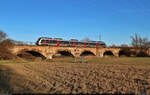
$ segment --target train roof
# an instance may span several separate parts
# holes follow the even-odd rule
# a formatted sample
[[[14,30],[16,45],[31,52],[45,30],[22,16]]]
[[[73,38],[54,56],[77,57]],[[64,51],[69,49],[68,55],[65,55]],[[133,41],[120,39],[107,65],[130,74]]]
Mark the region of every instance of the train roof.
[[[64,40],[61,38],[54,38],[52,39],[59,40]]]
[[[79,41],[76,39],[70,39],[70,41]]]
[[[38,39],[52,39],[54,38],[45,37],[41,37]]]
[[[96,41],[99,43],[104,43],[106,42],[100,41]]]

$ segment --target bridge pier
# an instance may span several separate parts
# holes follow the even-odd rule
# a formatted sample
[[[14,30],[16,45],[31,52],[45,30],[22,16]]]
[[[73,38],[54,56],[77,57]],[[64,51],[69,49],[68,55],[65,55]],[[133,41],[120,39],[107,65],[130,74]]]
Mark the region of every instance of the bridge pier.
[[[103,52],[100,52],[98,56],[98,57],[102,57],[100,58],[104,57]]]
[[[113,53],[115,57],[119,57],[119,52],[115,52]]]
[[[48,59],[52,59],[53,58],[53,54],[47,54],[46,57]]]
[[[150,56],[150,47],[147,51],[147,55]]]
[[[115,57],[119,57],[119,54],[114,54]]]

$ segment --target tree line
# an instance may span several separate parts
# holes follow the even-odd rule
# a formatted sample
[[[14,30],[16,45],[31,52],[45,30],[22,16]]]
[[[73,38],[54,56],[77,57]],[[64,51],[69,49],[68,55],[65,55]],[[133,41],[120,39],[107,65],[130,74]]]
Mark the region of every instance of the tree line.
[[[110,47],[132,47],[136,49],[148,49],[150,46],[150,42],[147,37],[142,37],[136,33],[132,36],[131,37],[131,44],[130,45],[128,44],[122,44],[119,46],[114,44],[109,46]]]
[[[136,32],[134,36],[131,36],[132,41],[132,45],[134,48],[141,49],[148,49],[150,46],[150,40],[149,42],[148,38],[144,37],[142,37],[138,35],[137,36]]]

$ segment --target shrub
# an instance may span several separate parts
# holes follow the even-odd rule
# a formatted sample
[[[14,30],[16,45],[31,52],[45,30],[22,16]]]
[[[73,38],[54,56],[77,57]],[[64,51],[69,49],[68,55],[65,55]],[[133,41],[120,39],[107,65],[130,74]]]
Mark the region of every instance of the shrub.
[[[7,34],[0,30],[0,60],[4,60],[13,59],[17,57],[11,53],[9,49],[12,48],[13,48],[14,45],[12,40],[10,39],[5,38],[7,37]]]

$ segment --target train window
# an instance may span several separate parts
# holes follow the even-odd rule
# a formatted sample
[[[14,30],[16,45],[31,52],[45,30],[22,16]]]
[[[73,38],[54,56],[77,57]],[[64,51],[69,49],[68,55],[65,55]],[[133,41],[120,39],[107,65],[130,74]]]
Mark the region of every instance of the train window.
[[[90,43],[90,45],[96,45],[96,43]]]
[[[69,41],[64,41],[64,44],[69,44]]]
[[[70,42],[70,44],[73,44],[75,42]]]
[[[55,40],[53,40],[53,43],[57,43],[57,41]]]
[[[98,45],[104,45],[102,43],[98,43]]]
[[[76,42],[76,45],[79,45],[79,42]]]
[[[78,42],[79,45],[84,45],[84,42]]]
[[[78,45],[81,45],[81,42],[77,42]]]
[[[84,45],[84,42],[81,42],[81,45]]]
[[[92,43],[89,43],[89,45],[92,45]]]
[[[53,40],[49,40],[49,43],[53,43]]]
[[[64,44],[64,41],[61,41],[58,43],[63,44]]]
[[[49,43],[49,40],[46,40],[46,43]]]

